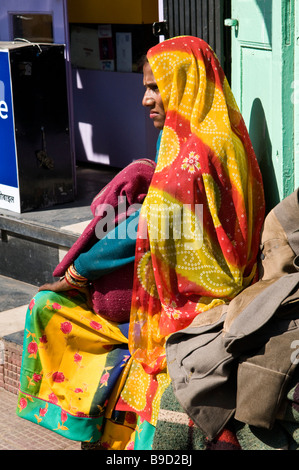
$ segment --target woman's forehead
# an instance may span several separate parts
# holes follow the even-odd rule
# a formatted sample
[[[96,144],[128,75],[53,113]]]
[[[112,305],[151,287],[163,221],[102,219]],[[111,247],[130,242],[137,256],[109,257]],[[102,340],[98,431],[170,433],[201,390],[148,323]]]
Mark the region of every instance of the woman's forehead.
[[[149,63],[145,63],[143,67],[143,81],[144,85],[147,85],[152,83],[156,83],[156,80],[154,76],[153,72]]]

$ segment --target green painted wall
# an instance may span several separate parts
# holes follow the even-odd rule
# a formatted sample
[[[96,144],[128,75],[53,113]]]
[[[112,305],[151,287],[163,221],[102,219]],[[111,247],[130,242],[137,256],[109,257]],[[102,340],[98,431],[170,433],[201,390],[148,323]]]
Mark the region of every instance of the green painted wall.
[[[295,189],[295,113],[294,90],[295,68],[295,0],[232,0],[232,18],[238,19],[238,26],[232,28],[232,88],[245,120],[262,170],[266,196],[267,211]]]
[[[295,3],[295,46],[294,44],[295,52],[294,56],[295,58],[295,74],[294,81],[292,85],[293,91],[294,115],[294,126],[295,130],[294,137],[294,144],[295,152],[294,150],[295,162],[295,188],[299,187],[299,4],[298,0]]]

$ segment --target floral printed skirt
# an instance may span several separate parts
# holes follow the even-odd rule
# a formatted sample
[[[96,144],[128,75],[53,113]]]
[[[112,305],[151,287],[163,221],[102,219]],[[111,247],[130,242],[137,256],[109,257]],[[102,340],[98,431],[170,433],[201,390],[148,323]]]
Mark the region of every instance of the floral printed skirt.
[[[113,405],[116,399],[115,392],[127,371],[131,360],[128,348],[128,324],[119,324],[111,322],[93,313],[86,302],[86,297],[77,291],[69,291],[65,293],[57,293],[50,291],[41,291],[30,302],[26,317],[23,353],[17,414],[21,417],[51,430],[72,440],[92,442],[101,441],[104,448],[124,449],[127,445],[132,446],[131,438],[137,425],[137,416],[132,412],[115,412]]]

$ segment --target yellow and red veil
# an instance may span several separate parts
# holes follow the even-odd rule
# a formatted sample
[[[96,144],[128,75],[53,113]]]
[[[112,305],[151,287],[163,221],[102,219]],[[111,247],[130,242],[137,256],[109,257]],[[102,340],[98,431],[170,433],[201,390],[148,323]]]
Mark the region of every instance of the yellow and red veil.
[[[161,141],[157,165],[148,193],[142,208],[136,250],[136,267],[129,341],[131,351],[149,370],[156,371],[163,367],[165,337],[173,332],[188,326],[195,316],[218,304],[229,301],[245,287],[251,283],[256,273],[256,265],[261,229],[264,217],[264,202],[262,178],[247,130],[221,66],[213,51],[204,41],[194,37],[183,36],[165,41],[151,49],[147,56],[163,100],[166,118]]]
[[[264,197],[261,173],[246,127],[221,66],[211,47],[199,38],[183,36],[165,41],[152,48],[147,55],[162,98],[166,115],[155,173],[141,211],[136,248],[134,284],[129,335],[129,347],[134,360],[143,366],[144,371],[153,377],[166,367],[165,342],[168,335],[189,325],[196,316],[219,304],[228,302],[255,279],[257,272],[257,256],[259,248],[260,232],[264,218]]]

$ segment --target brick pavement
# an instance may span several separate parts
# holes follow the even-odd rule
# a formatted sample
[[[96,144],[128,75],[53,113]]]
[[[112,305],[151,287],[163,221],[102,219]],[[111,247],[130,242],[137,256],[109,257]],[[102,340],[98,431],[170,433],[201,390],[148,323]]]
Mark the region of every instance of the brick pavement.
[[[1,342],[3,348],[0,352],[2,356],[2,360],[0,360],[0,450],[81,450],[81,443],[64,438],[57,434],[21,418],[16,415],[17,397],[18,392],[22,350],[22,346],[6,340]]]
[[[69,440],[35,424],[18,417],[15,412],[17,404],[17,395],[1,388],[0,389],[0,451],[3,450],[81,450],[81,443]]]
[[[11,393],[18,394],[20,373],[22,356],[22,346],[13,342],[9,341],[1,340],[1,348],[0,355],[1,353],[0,368],[0,386]]]

